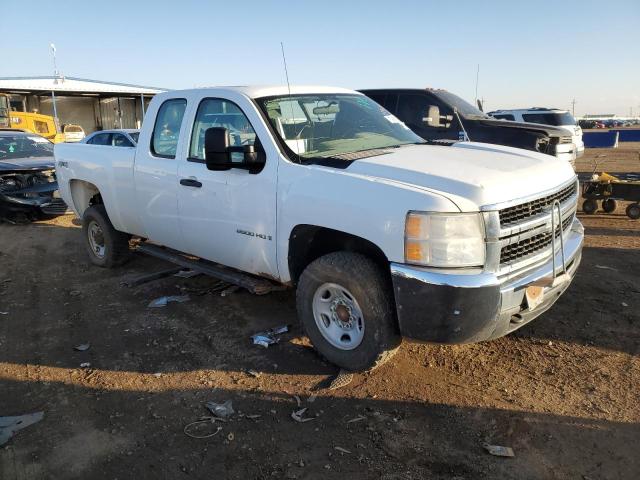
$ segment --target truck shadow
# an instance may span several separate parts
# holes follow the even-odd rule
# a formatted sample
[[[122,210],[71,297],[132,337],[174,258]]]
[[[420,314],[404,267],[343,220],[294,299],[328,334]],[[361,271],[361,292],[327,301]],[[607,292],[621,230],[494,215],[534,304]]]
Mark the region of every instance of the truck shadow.
[[[172,389],[157,391],[131,389],[126,383],[90,388],[83,379],[69,384],[50,380],[41,372],[39,381],[0,380],[0,395],[4,414],[19,414],[41,410],[45,412],[44,420],[17,433],[7,448],[0,449],[0,477],[6,480],[21,478],[91,479],[136,478],[176,479],[181,478],[209,479],[214,478],[260,479],[275,478],[432,479],[493,478],[522,480],[548,478],[636,478],[640,467],[636,449],[640,433],[639,424],[534,412],[357,397],[357,391],[320,395],[312,404],[304,395],[300,401],[310,422],[296,423],[290,414],[299,408],[291,395],[240,388]],[[236,412],[228,421],[191,426],[190,433],[202,435],[220,432],[207,439],[191,439],[182,432],[185,426],[207,414],[204,402],[231,400]],[[515,458],[492,457],[482,448],[484,443],[513,447]]]

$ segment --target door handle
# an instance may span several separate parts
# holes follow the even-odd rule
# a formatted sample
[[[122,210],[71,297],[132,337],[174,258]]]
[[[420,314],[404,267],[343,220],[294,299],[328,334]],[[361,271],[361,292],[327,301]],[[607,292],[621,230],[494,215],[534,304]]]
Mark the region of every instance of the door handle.
[[[199,188],[203,187],[202,186],[202,183],[195,179],[191,178],[182,178],[184,179],[180,179],[180,184],[184,186]]]

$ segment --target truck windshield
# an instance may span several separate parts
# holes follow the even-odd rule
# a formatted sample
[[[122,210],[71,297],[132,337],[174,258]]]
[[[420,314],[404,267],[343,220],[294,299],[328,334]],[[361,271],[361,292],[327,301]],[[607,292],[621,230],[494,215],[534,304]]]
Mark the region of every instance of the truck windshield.
[[[560,126],[575,125],[576,122],[573,116],[568,112],[543,112],[539,113],[535,113],[523,114],[523,118],[526,122],[542,124],[554,126]]]
[[[435,90],[431,92],[443,102],[451,107],[455,107],[461,116],[469,118],[489,118],[487,115],[473,105],[454,94],[444,90]]]
[[[16,134],[18,135],[0,135],[0,161],[10,159],[37,157],[48,157],[53,156],[53,144],[45,138],[33,135]]]
[[[259,104],[268,118],[273,128],[293,153],[303,158],[334,158],[351,153],[425,142],[398,119],[372,100],[362,95],[338,94],[310,94],[257,99]]]

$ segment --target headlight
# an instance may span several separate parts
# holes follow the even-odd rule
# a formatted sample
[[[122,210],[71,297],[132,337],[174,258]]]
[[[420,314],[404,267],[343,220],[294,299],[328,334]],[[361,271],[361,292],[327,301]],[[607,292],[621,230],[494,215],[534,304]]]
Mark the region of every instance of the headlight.
[[[479,213],[465,213],[449,214],[410,212],[406,216],[405,233],[405,261],[409,263],[435,267],[462,267],[483,266],[485,261],[485,240],[484,223]]]

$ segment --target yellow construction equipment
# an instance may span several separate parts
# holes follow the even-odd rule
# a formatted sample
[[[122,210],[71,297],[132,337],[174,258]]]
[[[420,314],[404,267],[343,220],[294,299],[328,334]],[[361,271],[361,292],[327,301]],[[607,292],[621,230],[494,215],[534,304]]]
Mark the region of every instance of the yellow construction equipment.
[[[64,142],[65,138],[64,134],[59,132],[54,117],[37,113],[11,111],[9,95],[4,94],[0,94],[0,128],[12,128],[35,133],[44,137],[55,143]]]

